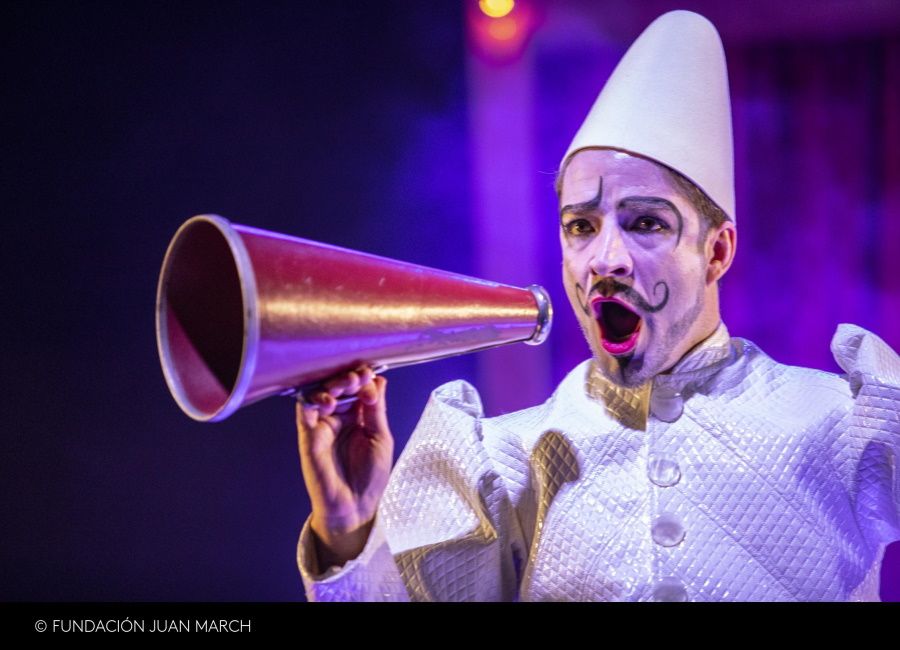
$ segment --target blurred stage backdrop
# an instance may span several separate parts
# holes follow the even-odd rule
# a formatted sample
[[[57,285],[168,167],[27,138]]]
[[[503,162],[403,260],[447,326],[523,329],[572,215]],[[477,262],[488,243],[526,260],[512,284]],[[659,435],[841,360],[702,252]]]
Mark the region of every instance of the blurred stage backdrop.
[[[300,472],[291,400],[273,399],[242,410],[222,424],[198,424],[182,415],[167,392],[157,358],[152,316],[157,276],[168,241],[185,218],[208,211],[250,225],[519,286],[542,283],[554,298],[557,321],[544,347],[518,346],[389,372],[390,417],[399,455],[433,387],[463,377],[479,387],[489,416],[539,403],[589,351],[562,291],[553,178],[562,153],[619,57],[650,20],[672,8],[696,9],[714,21],[724,38],[732,82],[740,233],[738,259],[722,285],[723,317],[733,335],[750,338],[778,361],[837,371],[828,344],[838,322],[870,328],[900,350],[900,8],[894,0],[726,3],[707,1],[518,1],[511,14],[490,19],[474,0],[437,3],[279,2],[5,3],[0,17],[6,78],[3,117],[4,304],[2,521],[0,596],[3,600],[303,600],[294,547],[309,507]],[[897,544],[885,566],[883,598],[900,600]]]

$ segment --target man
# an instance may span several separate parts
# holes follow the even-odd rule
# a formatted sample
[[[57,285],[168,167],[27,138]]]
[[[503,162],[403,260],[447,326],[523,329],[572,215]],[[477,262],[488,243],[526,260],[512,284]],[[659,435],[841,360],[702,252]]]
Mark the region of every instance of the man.
[[[298,563],[309,600],[878,600],[879,569],[885,546],[899,537],[900,359],[879,337],[851,325],[840,326],[831,347],[846,376],[777,364],[749,341],[731,337],[719,317],[718,286],[736,252],[730,109],[723,49],[713,25],[696,14],[677,10],[658,18],[638,39],[619,64],[563,158],[558,186],[564,287],[594,356],[573,369],[545,404],[500,417],[484,418],[476,389],[462,380],[438,387],[392,472],[390,467],[393,444],[386,417],[386,382],[366,368],[336,379],[297,412],[301,461],[313,508],[299,538]],[[336,397],[356,393],[358,404],[337,413]]]

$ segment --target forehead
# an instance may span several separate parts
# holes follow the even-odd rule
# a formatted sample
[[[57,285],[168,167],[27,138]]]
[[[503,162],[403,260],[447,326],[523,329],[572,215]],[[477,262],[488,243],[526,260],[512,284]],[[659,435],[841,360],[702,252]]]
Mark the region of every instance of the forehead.
[[[564,171],[560,194],[560,205],[568,205],[582,203],[596,198],[602,177],[603,199],[628,195],[670,197],[677,196],[677,192],[663,166],[645,159],[622,152],[606,149],[589,149],[579,151],[571,158]]]

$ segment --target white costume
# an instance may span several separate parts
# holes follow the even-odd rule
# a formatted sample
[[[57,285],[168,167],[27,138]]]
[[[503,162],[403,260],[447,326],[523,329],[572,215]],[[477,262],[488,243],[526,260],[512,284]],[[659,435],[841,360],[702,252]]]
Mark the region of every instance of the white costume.
[[[499,417],[484,419],[477,390],[462,380],[437,388],[393,471],[365,548],[357,559],[318,573],[308,519],[300,535],[298,562],[309,600],[877,600],[884,546],[899,538],[900,470],[900,359],[880,338],[853,325],[840,325],[831,347],[846,376],[778,364],[747,340],[731,337],[722,324],[666,373],[637,389],[623,389],[606,381],[589,360],[574,368],[545,404]],[[676,169],[700,187],[731,219],[735,219],[730,108],[724,50],[713,25],[697,14],[676,10],[654,21],[626,54],[595,103],[563,160],[587,147],[611,147],[645,157]]]
[[[879,572],[885,545],[900,538],[900,470],[900,357],[877,336],[852,325],[839,326],[831,347],[846,376],[778,364],[747,340],[731,337],[722,325],[666,374],[640,389],[624,389],[606,382],[587,360],[574,369],[545,404],[496,418],[483,418],[478,393],[464,380],[447,383],[436,390],[393,471],[366,547],[357,559],[319,574],[308,519],[299,538],[298,563],[309,600],[626,600],[836,600],[878,600]]]

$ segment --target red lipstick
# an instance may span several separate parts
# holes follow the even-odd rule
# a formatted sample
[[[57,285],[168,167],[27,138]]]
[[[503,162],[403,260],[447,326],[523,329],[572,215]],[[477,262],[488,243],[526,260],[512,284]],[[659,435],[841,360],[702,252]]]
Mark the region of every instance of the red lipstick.
[[[615,298],[596,297],[590,303],[601,333],[601,345],[609,354],[616,355],[628,354],[634,350],[641,330],[642,320],[638,314],[626,303]]]

